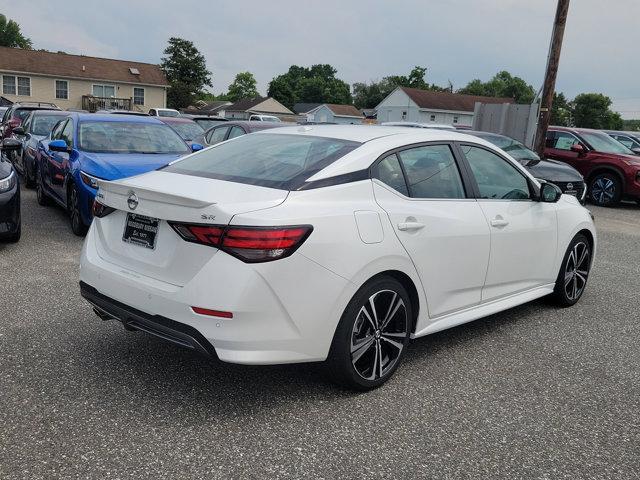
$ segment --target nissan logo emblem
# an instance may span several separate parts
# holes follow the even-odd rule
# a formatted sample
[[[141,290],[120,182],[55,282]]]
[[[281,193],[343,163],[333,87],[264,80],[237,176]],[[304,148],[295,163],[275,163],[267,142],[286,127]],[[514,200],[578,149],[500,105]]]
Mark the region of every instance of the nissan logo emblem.
[[[131,210],[135,210],[137,207],[139,202],[138,199],[137,195],[133,192],[131,192],[128,197],[127,202],[128,206]]]
[[[573,190],[573,186],[574,187],[572,183],[568,183],[567,185],[567,189],[569,190]]]

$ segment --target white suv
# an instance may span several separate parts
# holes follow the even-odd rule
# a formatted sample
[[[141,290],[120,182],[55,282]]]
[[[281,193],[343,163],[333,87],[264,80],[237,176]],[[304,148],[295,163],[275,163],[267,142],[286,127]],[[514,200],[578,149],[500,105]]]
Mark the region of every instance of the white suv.
[[[275,122],[280,122],[283,121],[279,118],[275,116],[269,115],[257,115],[255,114],[250,116],[249,121],[254,121]]]
[[[178,117],[181,115],[180,112],[174,109],[164,108],[151,108],[148,113],[150,116],[169,117]]]

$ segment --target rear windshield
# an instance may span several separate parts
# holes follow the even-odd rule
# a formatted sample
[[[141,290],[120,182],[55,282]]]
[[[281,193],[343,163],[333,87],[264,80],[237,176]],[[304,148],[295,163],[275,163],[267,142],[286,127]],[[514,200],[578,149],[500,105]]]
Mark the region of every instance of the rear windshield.
[[[165,167],[165,171],[287,190],[294,190],[303,185],[306,179],[358,147],[361,143],[337,139],[297,135],[261,133],[245,135],[224,143],[211,147]]]
[[[80,123],[78,138],[79,148],[85,151],[111,153],[148,153],[152,154],[173,153],[186,153],[190,150],[177,133],[167,125],[161,124],[138,122],[132,122],[88,121]]]

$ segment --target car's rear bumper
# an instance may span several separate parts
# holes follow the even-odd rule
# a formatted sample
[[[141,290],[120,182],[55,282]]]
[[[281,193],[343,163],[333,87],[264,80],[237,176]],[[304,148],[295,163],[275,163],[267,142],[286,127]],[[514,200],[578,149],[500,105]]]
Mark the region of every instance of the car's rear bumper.
[[[216,357],[215,349],[195,328],[159,315],[151,315],[119,302],[100,293],[93,287],[83,282],[80,282],[81,295],[93,306],[96,314],[103,320],[117,320],[123,323],[124,327],[131,330],[138,330],[146,332],[174,344],[185,347],[209,357]]]
[[[193,340],[211,355],[213,351],[220,360],[233,363],[252,364],[270,364],[321,361],[327,357],[335,329],[345,306],[345,299],[356,287],[350,282],[301,255],[295,254],[285,259],[263,264],[247,264],[221,251],[208,260],[186,284],[179,286],[149,277],[106,260],[98,254],[96,227],[94,222],[86,238],[81,258],[80,281],[87,285],[82,293],[91,303],[134,329],[143,330],[176,343],[185,343],[194,350],[201,350]],[[233,318],[222,318],[197,314],[192,307],[197,307],[233,313]],[[101,305],[98,301],[108,302]]]

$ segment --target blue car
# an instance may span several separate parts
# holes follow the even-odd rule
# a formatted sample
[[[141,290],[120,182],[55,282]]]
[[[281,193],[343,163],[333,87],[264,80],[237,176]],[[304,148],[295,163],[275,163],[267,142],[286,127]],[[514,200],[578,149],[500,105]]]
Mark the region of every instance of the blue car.
[[[85,235],[92,220],[92,206],[98,188],[97,180],[116,180],[140,174],[157,169],[184,155],[202,148],[198,143],[189,147],[171,127],[152,117],[106,114],[70,113],[69,117],[57,123],[49,136],[38,143],[35,177],[38,203],[42,205],[57,203],[68,211],[73,232],[80,236]]]

